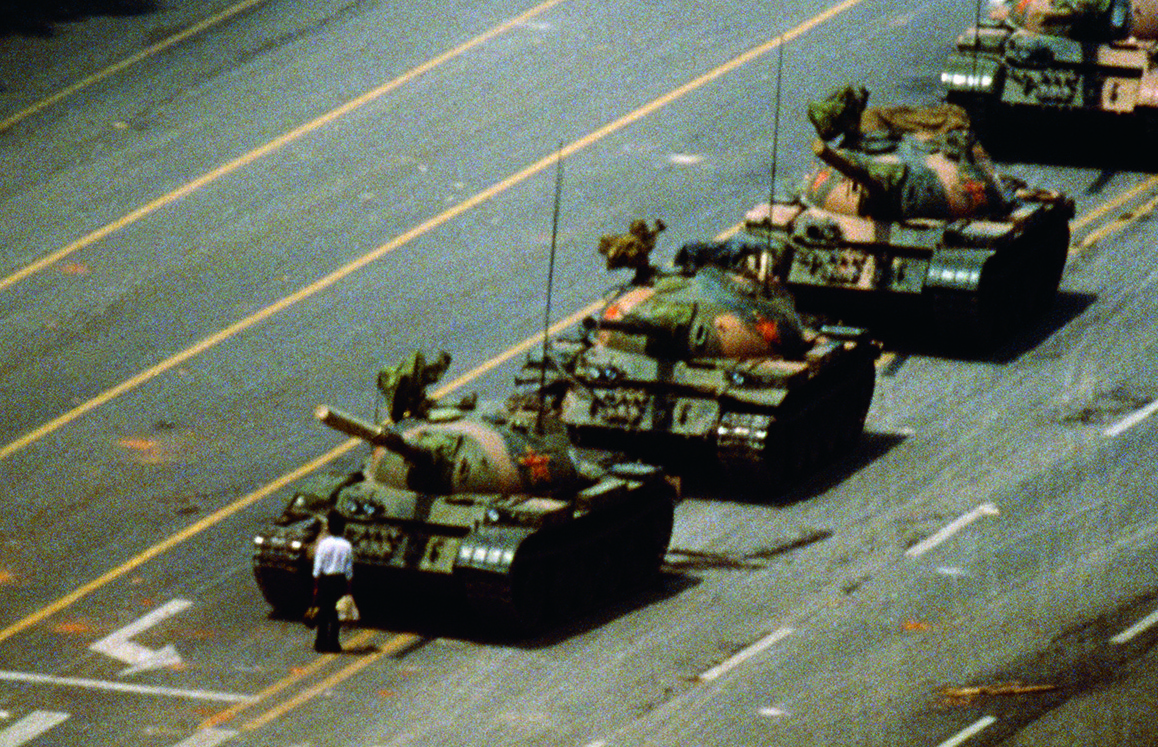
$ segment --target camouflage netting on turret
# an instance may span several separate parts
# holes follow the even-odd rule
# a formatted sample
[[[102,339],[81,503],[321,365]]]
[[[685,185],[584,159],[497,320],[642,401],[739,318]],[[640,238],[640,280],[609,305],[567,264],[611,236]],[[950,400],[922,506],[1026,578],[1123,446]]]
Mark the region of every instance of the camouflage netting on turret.
[[[819,136],[813,148],[822,162],[807,178],[801,195],[806,203],[834,212],[889,221],[923,218],[945,220],[1007,213],[1011,199],[987,154],[970,131],[968,114],[958,106],[948,104],[926,107],[867,107],[868,91],[861,86],[847,86],[808,106],[808,114]],[[828,143],[839,139],[839,146]]]

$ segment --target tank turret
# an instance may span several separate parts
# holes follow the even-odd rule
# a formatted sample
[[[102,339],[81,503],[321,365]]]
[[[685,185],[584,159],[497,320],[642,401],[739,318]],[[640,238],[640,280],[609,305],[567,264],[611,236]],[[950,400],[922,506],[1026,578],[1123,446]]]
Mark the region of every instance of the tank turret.
[[[372,446],[361,470],[348,474],[315,474],[292,489],[280,518],[253,539],[253,574],[264,596],[281,615],[297,615],[307,605],[312,587],[310,557],[327,511],[336,510],[347,519],[346,536],[354,545],[355,593],[360,608],[373,614],[375,603],[401,590],[421,590],[469,605],[483,623],[507,631],[526,631],[557,614],[578,612],[589,603],[643,582],[657,572],[670,536],[676,490],[661,469],[642,464],[620,464],[606,468],[574,460],[564,435],[516,428],[501,419],[455,413],[431,403],[420,408],[427,417],[375,423],[325,405],[314,411],[319,422]],[[411,391],[410,402],[429,402],[424,392],[431,380]]]
[[[793,199],[758,205],[749,213],[743,234],[714,246],[697,249],[697,263],[726,267],[754,278],[753,266],[772,267],[769,281],[790,288],[803,309],[832,321],[877,325],[924,327],[971,345],[1002,339],[1053,302],[1067,255],[1073,201],[1055,191],[1032,189],[1000,174],[968,126],[966,112],[954,105],[868,107],[865,89],[849,86],[808,107],[819,138],[812,144],[818,163]]]

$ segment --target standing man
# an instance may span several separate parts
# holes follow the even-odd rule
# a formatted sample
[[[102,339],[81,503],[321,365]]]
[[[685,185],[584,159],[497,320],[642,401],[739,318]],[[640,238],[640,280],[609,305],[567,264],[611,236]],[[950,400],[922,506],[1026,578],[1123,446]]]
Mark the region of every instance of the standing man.
[[[351,543],[344,538],[345,518],[335,510],[331,510],[326,517],[327,533],[319,542],[315,552],[313,572],[314,580],[314,605],[318,607],[317,632],[314,648],[319,653],[342,653],[339,641],[339,624],[336,601],[351,590],[353,552]]]

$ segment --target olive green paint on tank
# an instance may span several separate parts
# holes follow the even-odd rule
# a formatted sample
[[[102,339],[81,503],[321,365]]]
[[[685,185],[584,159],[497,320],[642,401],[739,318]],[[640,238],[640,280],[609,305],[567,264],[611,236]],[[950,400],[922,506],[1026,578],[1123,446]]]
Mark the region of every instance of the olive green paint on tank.
[[[669,541],[677,490],[660,468],[637,463],[604,468],[574,460],[565,435],[518,427],[497,416],[483,416],[471,410],[426,400],[424,389],[438,378],[433,375],[412,391],[411,408],[399,399],[391,400],[403,421],[374,423],[322,405],[314,414],[324,424],[367,442],[372,449],[361,470],[350,474],[315,474],[291,489],[281,516],[253,540],[253,573],[264,596],[280,615],[297,615],[309,604],[312,556],[326,513],[334,509],[347,519],[345,535],[354,545],[355,595],[361,607],[372,610],[398,599],[400,590],[418,589],[466,602],[479,624],[506,632],[525,633],[562,614],[582,612],[581,599],[592,603],[656,575]],[[379,386],[388,390],[399,381],[387,371]]]
[[[794,293],[803,310],[864,325],[888,321],[914,324],[967,344],[990,343],[1007,336],[1053,304],[1067,257],[1073,201],[1059,192],[1031,187],[999,173],[972,131],[965,111],[955,105],[866,107],[868,92],[850,85],[811,105],[809,113],[819,136],[812,146],[818,162],[794,198],[758,205],[747,215],[746,232],[725,242],[700,245],[686,252],[688,262],[722,267],[754,277],[756,266],[767,266],[766,282],[783,285]]]
[[[1100,113],[1125,118],[1143,117],[1151,134],[1158,123],[1158,0],[1022,0],[997,3],[983,22],[961,34],[940,78],[949,100],[963,105],[977,118],[1006,120],[1008,115],[1031,111]],[[1141,150],[1149,149],[1153,141],[1139,144]]]
[[[625,266],[607,249],[621,247],[623,237],[605,237],[601,244],[610,269],[629,266],[636,271],[630,283],[612,289],[603,311],[587,320],[579,334],[551,339],[545,359],[529,356],[516,382],[524,389],[509,402],[515,417],[536,421],[541,410],[558,419],[579,444],[657,462],[687,476],[724,475],[735,485],[767,498],[781,493],[790,478],[804,473],[857,441],[873,395],[878,346],[855,329],[808,330],[803,325],[788,294],[740,274],[712,266],[687,266],[661,270],[640,260]]]

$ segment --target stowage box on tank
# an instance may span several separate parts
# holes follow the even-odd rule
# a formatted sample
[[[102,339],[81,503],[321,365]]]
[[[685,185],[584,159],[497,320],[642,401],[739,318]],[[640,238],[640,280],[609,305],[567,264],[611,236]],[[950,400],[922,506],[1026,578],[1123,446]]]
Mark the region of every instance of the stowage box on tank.
[[[724,266],[753,276],[756,267],[768,266],[768,278],[791,289],[802,309],[829,319],[861,324],[896,323],[935,330],[949,342],[987,343],[1006,336],[1053,304],[1068,254],[1072,200],[1057,192],[1029,187],[999,173],[971,131],[967,114],[959,107],[949,104],[932,107],[866,107],[868,92],[851,85],[808,107],[818,137],[812,146],[819,161],[794,198],[758,205],[747,215],[746,232],[729,240],[690,247],[686,253],[689,262]]]
[[[327,511],[336,510],[348,520],[345,535],[354,547],[354,594],[362,609],[413,603],[415,597],[397,592],[417,589],[467,602],[477,623],[510,632],[525,632],[564,612],[579,612],[583,606],[656,575],[670,539],[676,489],[659,468],[641,464],[621,464],[606,470],[573,461],[565,438],[518,429],[496,419],[463,415],[444,408],[408,410],[395,399],[391,409],[408,415],[396,424],[375,424],[324,406],[315,412],[321,422],[373,445],[362,469],[349,474],[316,474],[293,488],[281,517],[253,539],[254,578],[268,602],[280,615],[298,615],[309,603],[312,587],[312,555]]]
[[[574,440],[584,446],[627,453],[686,475],[722,474],[738,486],[767,496],[781,492],[786,478],[798,475],[852,445],[861,434],[873,394],[878,346],[857,329],[826,329],[819,333],[803,328],[788,295],[716,267],[656,269],[647,260],[657,231],[636,220],[629,234],[605,237],[601,245],[610,269],[635,268],[633,282],[613,290],[604,309],[586,322],[579,336],[554,338],[544,359],[529,357],[517,381],[529,390],[517,402],[533,411],[542,408],[563,422]]]
[[[940,77],[950,102],[962,104],[976,116],[1043,110],[1104,113],[1144,118],[1151,134],[1158,123],[1158,0],[1008,0],[995,5],[988,20],[962,34]],[[1153,147],[1153,141],[1137,144],[1142,152]]]

